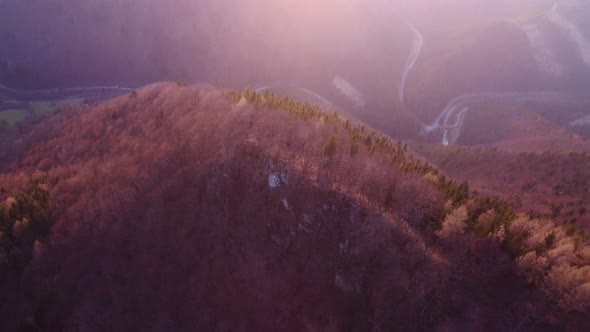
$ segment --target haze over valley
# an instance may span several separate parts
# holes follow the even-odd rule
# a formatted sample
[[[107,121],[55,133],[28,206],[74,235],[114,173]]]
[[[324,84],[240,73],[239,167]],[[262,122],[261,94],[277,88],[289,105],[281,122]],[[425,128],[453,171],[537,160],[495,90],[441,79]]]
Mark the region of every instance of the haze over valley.
[[[0,331],[590,331],[590,81],[590,3],[577,0],[444,0],[276,0],[51,0],[40,1],[0,0],[0,295]]]

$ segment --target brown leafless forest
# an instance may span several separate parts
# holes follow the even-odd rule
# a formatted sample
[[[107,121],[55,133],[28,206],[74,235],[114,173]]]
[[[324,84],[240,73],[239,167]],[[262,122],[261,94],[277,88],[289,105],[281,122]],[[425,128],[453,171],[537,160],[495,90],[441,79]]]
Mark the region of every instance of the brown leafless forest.
[[[572,233],[548,219],[529,218],[508,202],[470,192],[467,183],[460,184],[443,175],[401,143],[396,142],[353,121],[272,94],[256,95],[250,91],[232,92],[163,82],[96,106],[62,112],[27,128],[20,135],[20,146],[7,152],[1,163],[0,246],[6,262],[0,261],[0,331],[317,331],[492,331],[589,330],[587,316],[590,303],[590,250],[583,235]]]

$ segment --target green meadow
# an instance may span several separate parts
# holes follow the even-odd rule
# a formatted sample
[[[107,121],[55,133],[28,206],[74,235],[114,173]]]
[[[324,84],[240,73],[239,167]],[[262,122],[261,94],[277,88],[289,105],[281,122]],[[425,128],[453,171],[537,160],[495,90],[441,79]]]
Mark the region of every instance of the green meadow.
[[[65,108],[79,105],[83,103],[83,99],[73,99],[69,100],[65,100],[45,102],[31,102],[28,109],[12,109],[0,111],[0,122],[6,122],[9,126],[13,126],[16,124],[24,122],[29,117],[26,117],[30,114],[35,118],[45,114],[52,113]]]
[[[27,110],[25,109],[9,109],[11,110],[0,111],[0,122],[5,121],[9,126],[13,126],[14,124],[22,122],[26,119],[27,115]]]
[[[44,114],[54,112],[58,110],[73,106],[81,105],[84,99],[71,99],[69,100],[64,100],[48,102],[36,103],[32,103],[30,104],[35,116]]]

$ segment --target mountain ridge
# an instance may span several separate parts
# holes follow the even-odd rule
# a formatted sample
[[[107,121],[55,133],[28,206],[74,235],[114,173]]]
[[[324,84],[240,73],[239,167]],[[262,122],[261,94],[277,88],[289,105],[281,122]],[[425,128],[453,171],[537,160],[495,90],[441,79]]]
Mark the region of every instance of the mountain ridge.
[[[501,200],[472,193],[466,183],[453,182],[404,145],[351,120],[273,93],[257,94],[251,90],[228,91],[163,82],[91,107],[58,113],[40,122],[49,133],[30,143],[11,171],[0,174],[4,201],[31,186],[28,174],[41,170],[51,197],[49,215],[53,226],[49,234],[32,243],[19,241],[30,229],[8,235],[11,245],[35,246],[21,251],[31,253],[30,261],[13,272],[13,265],[3,265],[5,279],[1,286],[8,299],[0,308],[6,329],[35,326],[51,331],[88,327],[92,329],[217,330],[238,329],[351,330],[411,328],[430,329],[498,329],[520,323],[535,329],[584,327],[588,298],[584,288],[587,257],[583,239],[548,220],[525,217]],[[565,281],[554,276],[558,269],[575,278]],[[537,265],[540,260],[556,260],[553,266]],[[481,292],[482,282],[494,291]],[[13,277],[17,272],[24,276],[21,283]],[[20,284],[34,290],[25,294]],[[496,320],[500,312],[506,319]],[[540,228],[523,227],[528,223]]]

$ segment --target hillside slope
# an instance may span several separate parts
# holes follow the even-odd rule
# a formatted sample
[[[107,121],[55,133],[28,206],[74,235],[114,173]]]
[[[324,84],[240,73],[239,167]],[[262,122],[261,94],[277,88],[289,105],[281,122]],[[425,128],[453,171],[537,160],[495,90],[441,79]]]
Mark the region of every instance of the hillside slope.
[[[255,330],[363,331],[368,330],[502,330],[516,326],[531,330],[588,329],[586,317],[590,303],[588,266],[590,258],[586,243],[547,220],[531,220],[519,215],[505,202],[470,194],[467,184],[459,185],[431,167],[404,146],[345,118],[273,94],[257,95],[250,91],[229,93],[210,88],[185,87],[167,83],[148,86],[136,92],[84,110],[62,112],[40,123],[28,138],[26,151],[15,154],[8,171],[0,174],[0,247],[8,263],[0,264],[1,330],[50,331],[91,330],[204,331]],[[41,224],[45,211],[52,229],[47,233],[30,226]],[[540,259],[553,265],[536,264]]]
[[[570,7],[573,1],[562,1],[559,6],[551,7],[534,15],[474,24],[454,34],[447,34],[435,39],[425,39],[423,51],[407,83],[408,105],[422,121],[428,123],[437,116],[447,103],[457,97],[470,94],[503,93],[559,92],[564,94],[564,102],[575,103],[586,99],[584,89],[590,81],[590,48],[584,22],[588,15],[588,7],[582,4],[580,8]],[[510,99],[498,97],[498,101]]]
[[[473,147],[443,147],[427,145],[416,145],[415,148],[434,164],[450,176],[459,180],[468,181],[473,189],[488,194],[495,195],[512,202],[523,210],[548,215],[552,218],[573,227],[582,226],[590,230],[590,214],[585,213],[590,209],[590,169],[584,166],[590,162],[589,152],[562,151],[527,152],[495,148]]]

